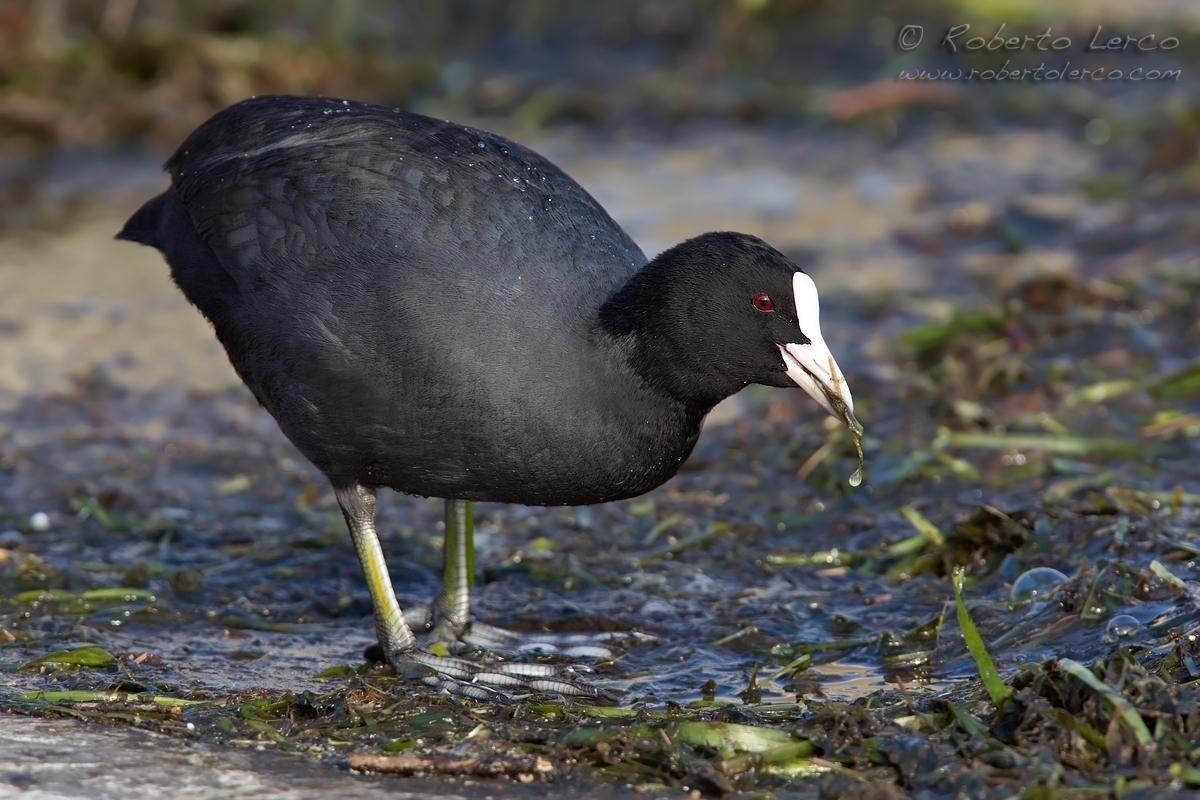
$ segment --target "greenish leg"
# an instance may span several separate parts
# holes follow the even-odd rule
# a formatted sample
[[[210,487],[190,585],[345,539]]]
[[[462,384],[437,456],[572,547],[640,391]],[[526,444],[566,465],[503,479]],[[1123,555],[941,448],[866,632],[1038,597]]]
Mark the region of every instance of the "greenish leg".
[[[470,622],[470,591],[474,578],[474,531],[472,502],[447,498],[444,502],[445,533],[444,548],[444,572],[442,589],[435,605],[435,627],[433,633],[434,640],[447,643],[459,640]]]
[[[409,654],[417,648],[414,634],[407,624],[394,592],[374,523],[376,502],[375,491],[356,485],[343,489],[334,489],[347,524],[366,579],[375,617],[378,641],[388,662],[396,665],[399,654]]]
[[[421,678],[452,694],[476,699],[505,698],[504,691],[511,688],[608,699],[602,690],[576,680],[574,673],[564,674],[560,667],[551,664],[498,662],[481,664],[441,655],[419,648],[395,596],[375,527],[375,492],[365,487],[354,485],[334,489],[366,578],[375,616],[378,641],[386,660],[398,674]],[[472,508],[470,501],[446,500],[445,585],[435,604],[437,619],[434,635],[437,641],[456,641],[466,629],[469,621],[469,590],[472,582],[474,561]]]

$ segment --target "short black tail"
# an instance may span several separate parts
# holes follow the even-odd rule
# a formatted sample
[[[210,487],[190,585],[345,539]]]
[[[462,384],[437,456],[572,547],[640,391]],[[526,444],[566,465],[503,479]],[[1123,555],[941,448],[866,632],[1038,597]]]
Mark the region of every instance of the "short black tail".
[[[161,232],[163,221],[164,204],[167,198],[167,193],[165,192],[152,198],[142,205],[129,219],[115,238],[119,240],[131,241],[150,246],[163,250]]]

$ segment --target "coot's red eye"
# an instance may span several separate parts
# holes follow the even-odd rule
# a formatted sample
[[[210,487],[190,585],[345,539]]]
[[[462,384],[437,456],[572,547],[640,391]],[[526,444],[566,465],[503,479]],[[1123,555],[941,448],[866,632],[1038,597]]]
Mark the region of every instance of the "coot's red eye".
[[[755,308],[759,311],[765,313],[774,311],[774,303],[771,297],[764,293],[758,293],[753,297],[752,302]]]

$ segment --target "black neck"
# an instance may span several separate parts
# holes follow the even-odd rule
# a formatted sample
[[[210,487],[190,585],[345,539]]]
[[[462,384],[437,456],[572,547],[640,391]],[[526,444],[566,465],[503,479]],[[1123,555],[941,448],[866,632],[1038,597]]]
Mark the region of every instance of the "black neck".
[[[598,313],[598,326],[602,334],[613,337],[628,348],[630,365],[651,388],[680,402],[693,412],[706,413],[720,401],[740,390],[746,384],[732,382],[728,374],[719,368],[720,332],[706,328],[703,316],[689,299],[695,297],[695,268],[683,269],[689,258],[685,243],[661,254],[647,264],[603,304]]]

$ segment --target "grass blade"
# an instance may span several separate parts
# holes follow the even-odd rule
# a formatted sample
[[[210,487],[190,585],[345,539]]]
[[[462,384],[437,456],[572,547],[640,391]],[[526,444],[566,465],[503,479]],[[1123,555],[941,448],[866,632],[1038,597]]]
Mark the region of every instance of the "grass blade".
[[[97,646],[91,645],[48,654],[31,660],[22,665],[21,669],[27,669],[35,666],[52,664],[78,666],[96,668],[108,667],[116,664],[116,657]]]
[[[124,692],[77,690],[59,690],[57,691],[41,691],[25,693],[17,696],[22,700],[32,702],[63,703],[69,704],[78,703],[99,703],[150,704],[166,707],[182,707],[205,704],[211,702],[206,700],[193,700],[161,695],[152,695]]]
[[[1003,681],[966,607],[962,594],[965,570],[960,567],[954,570],[952,578],[954,590],[958,623],[968,649],[976,663],[983,684],[994,704],[999,705],[1011,696],[1012,690]]]
[[[1062,670],[1076,678],[1095,691],[1111,704],[1118,718],[1133,734],[1139,745],[1144,749],[1152,749],[1155,745],[1154,738],[1136,708],[1119,692],[1096,677],[1092,671],[1078,662],[1066,658],[1057,660]]]
[[[915,508],[906,505],[900,508],[899,512],[918,533],[914,537],[892,545],[888,551],[890,555],[903,555],[921,549],[924,545],[941,546],[945,544],[945,538],[939,529]]]

